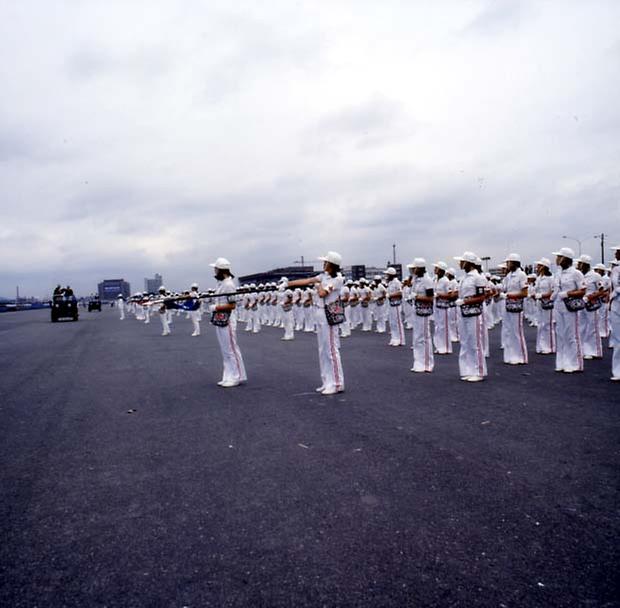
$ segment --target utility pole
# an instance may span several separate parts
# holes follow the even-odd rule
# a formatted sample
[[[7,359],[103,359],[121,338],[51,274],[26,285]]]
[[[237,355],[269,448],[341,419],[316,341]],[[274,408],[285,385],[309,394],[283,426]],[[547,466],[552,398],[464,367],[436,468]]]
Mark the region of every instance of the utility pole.
[[[304,256],[300,256],[300,260],[296,260],[292,263],[296,264],[300,264],[303,267],[305,265]]]
[[[604,256],[604,243],[606,235],[603,233],[599,234],[601,235],[594,235],[594,238],[598,238],[600,239],[601,253],[601,263],[603,264],[605,263]]]
[[[16,286],[16,304],[20,303],[19,302],[19,286]]]
[[[393,263],[396,264],[396,244],[394,244],[392,245],[393,253]]]

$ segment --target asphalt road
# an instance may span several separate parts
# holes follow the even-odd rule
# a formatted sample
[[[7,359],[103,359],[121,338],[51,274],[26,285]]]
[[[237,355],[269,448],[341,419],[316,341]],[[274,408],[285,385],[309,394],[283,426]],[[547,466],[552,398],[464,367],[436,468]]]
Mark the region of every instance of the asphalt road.
[[[457,355],[437,357],[434,374],[411,374],[411,350],[386,347],[387,336],[357,333],[342,343],[347,392],[327,398],[312,391],[319,383],[316,337],[299,333],[294,342],[281,342],[282,331],[267,328],[259,335],[238,334],[249,377],[248,384],[231,390],[217,387],[222,365],[214,333],[205,322],[202,336],[191,339],[191,321],[176,319],[171,337],[161,337],[159,321],[146,326],[130,318],[120,323],[114,310],[100,312],[82,312],[79,323],[50,323],[47,310],[0,314],[0,605],[10,607],[66,607],[341,606],[620,607],[619,556],[620,387],[609,381],[611,358],[587,363],[585,374],[554,374],[553,358],[531,354],[529,366],[503,366],[494,329],[488,382],[473,384],[458,381]]]

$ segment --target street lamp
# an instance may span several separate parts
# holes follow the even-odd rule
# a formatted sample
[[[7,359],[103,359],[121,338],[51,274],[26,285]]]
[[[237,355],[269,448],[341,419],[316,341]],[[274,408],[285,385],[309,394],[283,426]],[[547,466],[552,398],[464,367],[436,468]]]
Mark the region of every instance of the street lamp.
[[[481,257],[481,260],[485,262],[486,270],[487,273],[489,270],[489,262],[491,258],[490,256],[483,256],[485,257]]]
[[[579,256],[581,256],[582,242],[580,239],[573,237],[563,235],[562,238],[565,239],[573,240],[577,242],[579,247]]]

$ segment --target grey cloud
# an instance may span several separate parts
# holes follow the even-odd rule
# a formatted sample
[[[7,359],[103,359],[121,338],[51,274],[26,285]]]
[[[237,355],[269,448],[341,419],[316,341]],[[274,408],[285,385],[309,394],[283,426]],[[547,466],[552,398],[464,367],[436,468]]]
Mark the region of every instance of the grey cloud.
[[[323,154],[325,150],[343,145],[349,145],[358,149],[373,148],[398,142],[408,139],[415,134],[414,122],[408,115],[401,103],[381,96],[376,96],[358,105],[345,108],[324,117],[315,125],[307,130],[302,145],[302,152],[309,154]]]
[[[239,93],[251,82],[260,81],[267,73],[282,77],[298,71],[304,72],[315,70],[321,62],[323,44],[319,36],[306,26],[294,28],[278,27],[266,20],[258,20],[242,14],[222,13],[212,18],[212,24],[202,36],[220,52],[206,58],[205,63],[203,97],[208,103],[218,103],[233,94]]]

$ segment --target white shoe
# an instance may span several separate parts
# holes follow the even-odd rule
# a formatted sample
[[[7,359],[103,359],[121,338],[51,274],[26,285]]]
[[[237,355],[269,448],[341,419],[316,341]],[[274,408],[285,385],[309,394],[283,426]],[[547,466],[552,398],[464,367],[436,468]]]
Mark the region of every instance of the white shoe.
[[[315,392],[320,393],[322,393],[325,388],[324,386],[320,386],[315,389]]]
[[[484,380],[484,378],[479,376],[472,376],[465,379],[469,382],[479,382]]]
[[[224,380],[220,380],[222,381],[218,381],[217,384],[218,386],[222,386],[225,382]]]
[[[227,381],[222,383],[218,385],[222,387],[224,388],[227,388],[239,386],[240,382],[238,381]]]
[[[198,333],[192,333],[191,336],[192,337],[200,336],[200,334]]]
[[[334,387],[332,388],[327,388],[322,391],[321,392],[322,395],[333,395],[337,393],[338,392],[336,388]]]
[[[162,334],[162,336],[166,336],[170,335],[170,332],[162,332],[161,336]]]
[[[614,376],[613,375],[610,379],[612,381],[616,381],[614,382],[620,381],[620,377]]]
[[[463,381],[470,381],[468,380],[472,377],[470,376],[464,376],[460,378]]]
[[[583,357],[584,360],[590,360],[594,359],[594,357],[590,355],[588,355]]]

